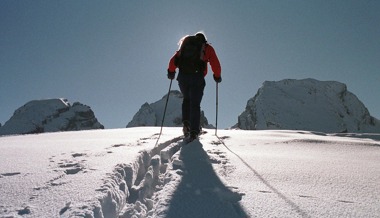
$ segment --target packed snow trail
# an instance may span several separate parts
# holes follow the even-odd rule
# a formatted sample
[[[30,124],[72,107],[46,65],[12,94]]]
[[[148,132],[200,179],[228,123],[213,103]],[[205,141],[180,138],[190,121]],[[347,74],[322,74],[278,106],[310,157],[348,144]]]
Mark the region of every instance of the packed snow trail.
[[[160,156],[153,156],[147,168],[146,174],[129,189],[131,194],[128,200],[128,204],[121,210],[120,217],[124,218],[136,216],[137,217],[196,217],[221,218],[248,217],[238,202],[241,200],[242,193],[237,192],[236,188],[228,187],[222,182],[213,168],[212,164],[220,164],[221,160],[217,158],[211,159],[203,148],[200,141],[196,140],[188,144],[178,138],[174,138],[173,140],[159,145]],[[148,163],[150,158],[144,158]],[[221,153],[215,151],[216,155]]]
[[[180,136],[181,128],[165,128],[158,146],[153,148],[157,135],[157,126],[125,129],[55,133],[21,136],[0,137],[0,217],[86,217],[90,218],[165,217],[316,217],[380,217],[380,192],[379,188],[380,174],[380,134],[328,134],[299,131],[258,131],[218,130],[219,139],[210,133],[201,136],[200,140],[184,145]]]
[[[159,200],[158,204],[156,209],[160,211],[157,217],[175,218],[180,217],[188,218],[197,217],[222,218],[247,217],[239,202],[242,195],[237,192],[233,192],[231,187],[227,187],[220,179],[212,166],[213,160],[211,160],[206,152],[202,147],[202,143],[196,140],[188,144],[184,145],[178,155],[178,159],[174,158],[174,169],[166,176],[173,178],[169,183],[161,192],[165,194],[168,199],[163,200]],[[161,199],[160,192],[155,198]],[[162,205],[170,205],[166,208],[162,209]],[[214,159],[215,164],[219,163],[219,160]]]

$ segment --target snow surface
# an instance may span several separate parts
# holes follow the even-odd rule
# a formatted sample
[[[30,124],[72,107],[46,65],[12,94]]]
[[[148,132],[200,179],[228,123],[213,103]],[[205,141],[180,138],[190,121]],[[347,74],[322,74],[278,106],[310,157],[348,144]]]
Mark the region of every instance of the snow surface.
[[[0,137],[0,217],[206,217],[210,218],[225,217],[380,217],[380,134],[327,134],[315,132],[275,130],[254,131],[232,130],[218,130],[219,140],[214,134],[214,130],[209,129],[200,139],[186,145],[182,144],[181,127],[165,127],[157,148],[153,148],[159,132],[159,127],[141,127],[137,128],[50,133],[31,135]]]

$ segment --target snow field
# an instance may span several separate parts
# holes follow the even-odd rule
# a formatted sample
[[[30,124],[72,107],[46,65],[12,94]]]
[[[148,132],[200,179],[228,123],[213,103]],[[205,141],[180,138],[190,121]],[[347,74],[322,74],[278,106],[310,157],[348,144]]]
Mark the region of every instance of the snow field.
[[[225,136],[224,142],[228,145],[231,152],[226,153],[230,162],[239,169],[232,172],[224,178],[229,182],[239,187],[240,191],[246,193],[241,203],[245,206],[247,212],[253,217],[378,217],[380,213],[379,183],[380,175],[380,144],[378,140],[379,134],[366,134],[367,139],[360,139],[363,135],[348,134],[337,137],[333,134],[316,133],[301,131],[254,131],[249,136],[239,131],[227,131],[220,134]]]
[[[113,171],[105,181],[101,188],[97,190],[103,192],[98,199],[99,203],[94,203],[87,207],[71,208],[67,210],[67,214],[61,214],[61,216],[66,217],[80,216],[89,217],[154,217],[153,204],[152,196],[160,187],[164,185],[164,181],[163,177],[171,157],[179,148],[179,142],[183,137],[175,137],[165,142],[159,143],[155,148],[140,151],[134,161],[127,164],[118,164]],[[144,139],[152,141],[157,138],[157,133],[153,136]],[[167,158],[166,161],[161,161],[160,153]],[[176,151],[167,152],[174,147],[176,147]]]
[[[140,151],[151,150],[155,143],[157,128],[135,128],[131,129],[101,130],[88,131],[49,133],[34,135],[0,137],[0,188],[1,192],[0,199],[0,217],[16,217],[20,215],[27,217],[68,217],[72,215],[84,215],[96,217],[108,217],[109,210],[105,208],[110,208],[119,212],[126,198],[121,196],[127,194],[116,190],[122,190],[124,177],[121,177],[119,171],[127,163],[133,163]],[[162,136],[162,140],[168,140],[177,137],[179,132],[167,129],[167,134]],[[133,174],[126,172],[128,176]]]
[[[153,148],[157,138],[158,127],[143,127],[139,128],[53,133],[33,135],[0,137],[0,217],[92,217],[96,218],[109,217],[205,217],[209,218],[232,217],[380,217],[380,192],[378,181],[380,181],[380,149],[379,134],[330,134],[302,131],[258,131],[218,130],[219,140],[211,129],[198,140],[186,145],[182,144],[181,128],[165,128],[157,147]]]

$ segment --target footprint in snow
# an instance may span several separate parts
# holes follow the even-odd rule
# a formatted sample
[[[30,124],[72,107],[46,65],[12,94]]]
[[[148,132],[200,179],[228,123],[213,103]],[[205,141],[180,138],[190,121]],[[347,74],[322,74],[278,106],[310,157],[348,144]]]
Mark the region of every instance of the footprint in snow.
[[[0,179],[2,177],[6,177],[13,176],[21,174],[20,172],[12,172],[10,173],[4,173],[0,174]]]
[[[74,163],[62,163],[58,165],[61,168],[67,168],[64,171],[65,174],[70,175],[75,174],[83,170],[84,169],[83,165],[79,164],[81,163],[76,162]]]
[[[352,204],[356,202],[344,200],[336,200],[339,202],[343,203]]]
[[[76,153],[72,154],[72,158],[73,156],[74,158],[84,156],[88,154],[85,153]]]
[[[23,215],[30,214],[31,212],[30,208],[31,207],[27,206],[25,208],[18,210],[16,211],[18,211],[18,215],[22,216]]]

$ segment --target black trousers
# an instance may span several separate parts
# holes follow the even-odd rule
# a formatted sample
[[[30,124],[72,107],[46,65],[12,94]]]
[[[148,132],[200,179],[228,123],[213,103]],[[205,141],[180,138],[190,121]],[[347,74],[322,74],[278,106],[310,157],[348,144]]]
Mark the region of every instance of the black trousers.
[[[205,85],[205,80],[203,74],[189,74],[179,73],[177,80],[179,84],[180,89],[183,95],[182,110],[182,123],[189,123],[191,131],[199,135],[200,129],[200,119],[201,111],[200,106],[202,99],[204,91]]]

